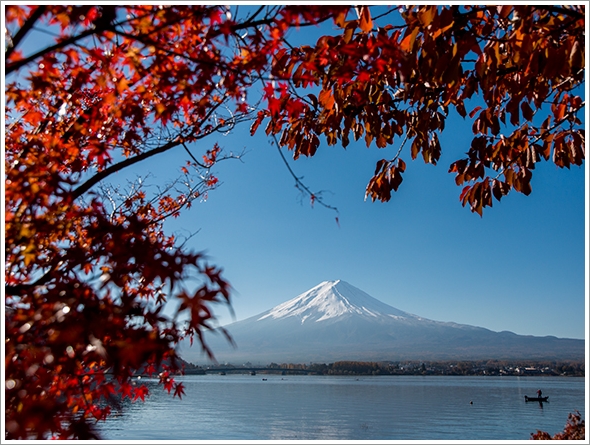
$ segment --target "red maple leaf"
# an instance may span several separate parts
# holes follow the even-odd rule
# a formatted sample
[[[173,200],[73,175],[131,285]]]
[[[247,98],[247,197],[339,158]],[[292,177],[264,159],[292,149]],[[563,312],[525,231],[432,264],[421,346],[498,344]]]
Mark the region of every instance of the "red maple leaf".
[[[149,389],[144,385],[139,386],[141,387],[136,388],[135,393],[133,400],[137,400],[139,397],[143,401],[145,401],[145,397],[150,395],[149,394]]]
[[[173,397],[179,396],[179,399],[182,399],[182,395],[185,395],[184,387],[183,383],[178,383],[174,385],[174,393]]]
[[[121,385],[120,389],[120,393],[122,398],[128,397],[131,400],[133,400],[133,388],[129,383],[125,383]]]

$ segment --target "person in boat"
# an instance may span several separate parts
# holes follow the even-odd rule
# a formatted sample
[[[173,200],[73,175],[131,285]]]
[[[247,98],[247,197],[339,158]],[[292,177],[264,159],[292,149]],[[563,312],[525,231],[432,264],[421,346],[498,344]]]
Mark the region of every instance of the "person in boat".
[[[537,397],[540,398],[542,397],[542,392],[539,388],[537,391]]]

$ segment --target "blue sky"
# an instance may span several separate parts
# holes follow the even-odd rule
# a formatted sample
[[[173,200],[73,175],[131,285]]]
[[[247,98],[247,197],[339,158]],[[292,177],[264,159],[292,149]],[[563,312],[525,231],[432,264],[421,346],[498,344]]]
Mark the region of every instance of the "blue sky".
[[[225,151],[248,151],[241,161],[229,160],[214,167],[223,184],[204,201],[167,224],[167,229],[179,234],[198,231],[187,245],[207,252],[211,260],[221,266],[235,290],[233,305],[237,321],[255,315],[295,296],[325,280],[343,279],[389,305],[427,318],[481,326],[496,331],[509,330],[519,334],[585,338],[585,182],[587,164],[564,171],[549,163],[537,164],[532,183],[534,192],[528,197],[512,192],[480,217],[461,206],[453,175],[447,173],[449,164],[468,150],[471,124],[459,118],[450,118],[441,140],[443,154],[438,166],[425,165],[421,159],[412,162],[407,148],[401,155],[409,163],[401,187],[389,203],[364,201],[364,190],[378,159],[394,156],[397,147],[367,149],[362,140],[346,148],[323,144],[314,158],[289,159],[293,169],[313,191],[325,190],[324,200],[339,209],[339,226],[334,212],[317,205],[313,207],[297,190],[278,153],[263,133],[251,138],[247,127],[238,128],[230,135],[217,138]],[[233,321],[225,309],[217,311],[223,324]],[[161,160],[153,160],[161,171]]]

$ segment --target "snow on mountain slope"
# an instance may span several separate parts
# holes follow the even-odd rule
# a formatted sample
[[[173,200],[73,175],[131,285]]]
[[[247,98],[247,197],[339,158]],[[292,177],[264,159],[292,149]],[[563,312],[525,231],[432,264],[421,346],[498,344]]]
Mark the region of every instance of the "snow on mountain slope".
[[[325,281],[294,298],[273,308],[261,316],[258,320],[269,318],[278,319],[290,317],[298,317],[303,324],[306,320],[318,322],[349,314],[354,314],[373,318],[387,316],[397,319],[420,319],[420,317],[404,312],[381,302],[355,287],[341,280]]]
[[[399,310],[380,301],[344,281],[337,280],[323,282],[309,290],[260,314],[224,326],[233,338],[236,347],[231,346],[222,336],[208,335],[206,340],[218,360],[232,362],[287,362],[297,363],[313,361],[360,360],[437,359],[505,359],[509,358],[552,359],[579,359],[585,357],[584,340],[566,339],[517,335],[511,332],[494,332],[484,328],[469,325],[430,320]],[[191,348],[184,342],[182,356],[194,361],[204,358],[199,347]]]

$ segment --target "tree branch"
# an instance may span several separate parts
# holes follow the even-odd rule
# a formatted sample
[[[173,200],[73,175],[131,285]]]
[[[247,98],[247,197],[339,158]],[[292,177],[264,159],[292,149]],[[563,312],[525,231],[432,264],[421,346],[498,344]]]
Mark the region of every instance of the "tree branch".
[[[270,25],[274,22],[275,18],[274,17],[270,18],[266,18],[255,21],[248,20],[242,23],[239,23],[233,26],[232,27],[232,32],[243,29],[248,28],[257,27],[263,25]],[[308,22],[298,23],[297,26],[300,27],[314,26],[324,22],[329,19],[333,17],[333,13],[322,18],[315,22]]]
[[[580,19],[585,20],[585,14],[578,11],[574,9],[569,9],[569,8],[551,5],[534,5],[533,7],[539,10],[543,10],[547,11],[551,13],[563,14],[572,17],[576,19]]]
[[[255,12],[249,17],[247,17],[247,20],[245,20],[244,24],[252,23],[257,16],[266,8],[266,5],[261,5],[256,12]]]
[[[5,67],[6,76],[14,71],[15,71],[28,64],[34,60],[47,54],[61,49],[82,39],[101,32],[103,30],[93,29],[89,29],[77,35],[72,36],[44,49],[37,52],[27,57],[11,63],[7,63]]]
[[[5,67],[5,74],[7,75],[17,70],[38,58],[43,56],[48,53],[59,50],[77,42],[80,40],[93,35],[98,35],[107,30],[114,31],[116,26],[120,26],[129,21],[128,20],[124,20],[117,23],[101,22],[100,25],[88,29],[80,34],[71,36],[39,51],[27,57],[11,63],[7,63]],[[26,22],[16,35],[21,33],[22,29],[28,24]],[[47,8],[44,6],[39,6],[38,10]],[[34,13],[27,21],[28,23],[33,17]],[[6,60],[10,57],[7,51]],[[15,35],[13,42],[17,39]],[[13,48],[17,45],[13,43]],[[29,26],[32,27],[34,22]]]
[[[26,20],[22,27],[18,30],[14,37],[11,37],[12,45],[7,48],[5,54],[5,60],[8,60],[14,51],[23,39],[32,28],[34,25],[44,13],[46,9],[46,5],[39,5],[32,13],[30,17]]]
[[[180,136],[172,141],[157,148],[127,159],[112,165],[96,174],[71,192],[71,196],[73,200],[77,199],[84,194],[94,186],[112,174],[121,170],[158,154],[163,153],[183,143]]]
[[[324,203],[317,193],[313,193],[296,175],[287,161],[283,153],[282,153],[280,145],[275,135],[273,133],[272,138],[273,138],[278,151],[281,157],[289,172],[294,179],[296,183],[296,187],[301,191],[305,192],[311,197],[312,203],[317,202],[324,207],[328,209],[333,210],[338,214],[340,213],[337,208]],[[337,223],[339,218],[336,218]]]

